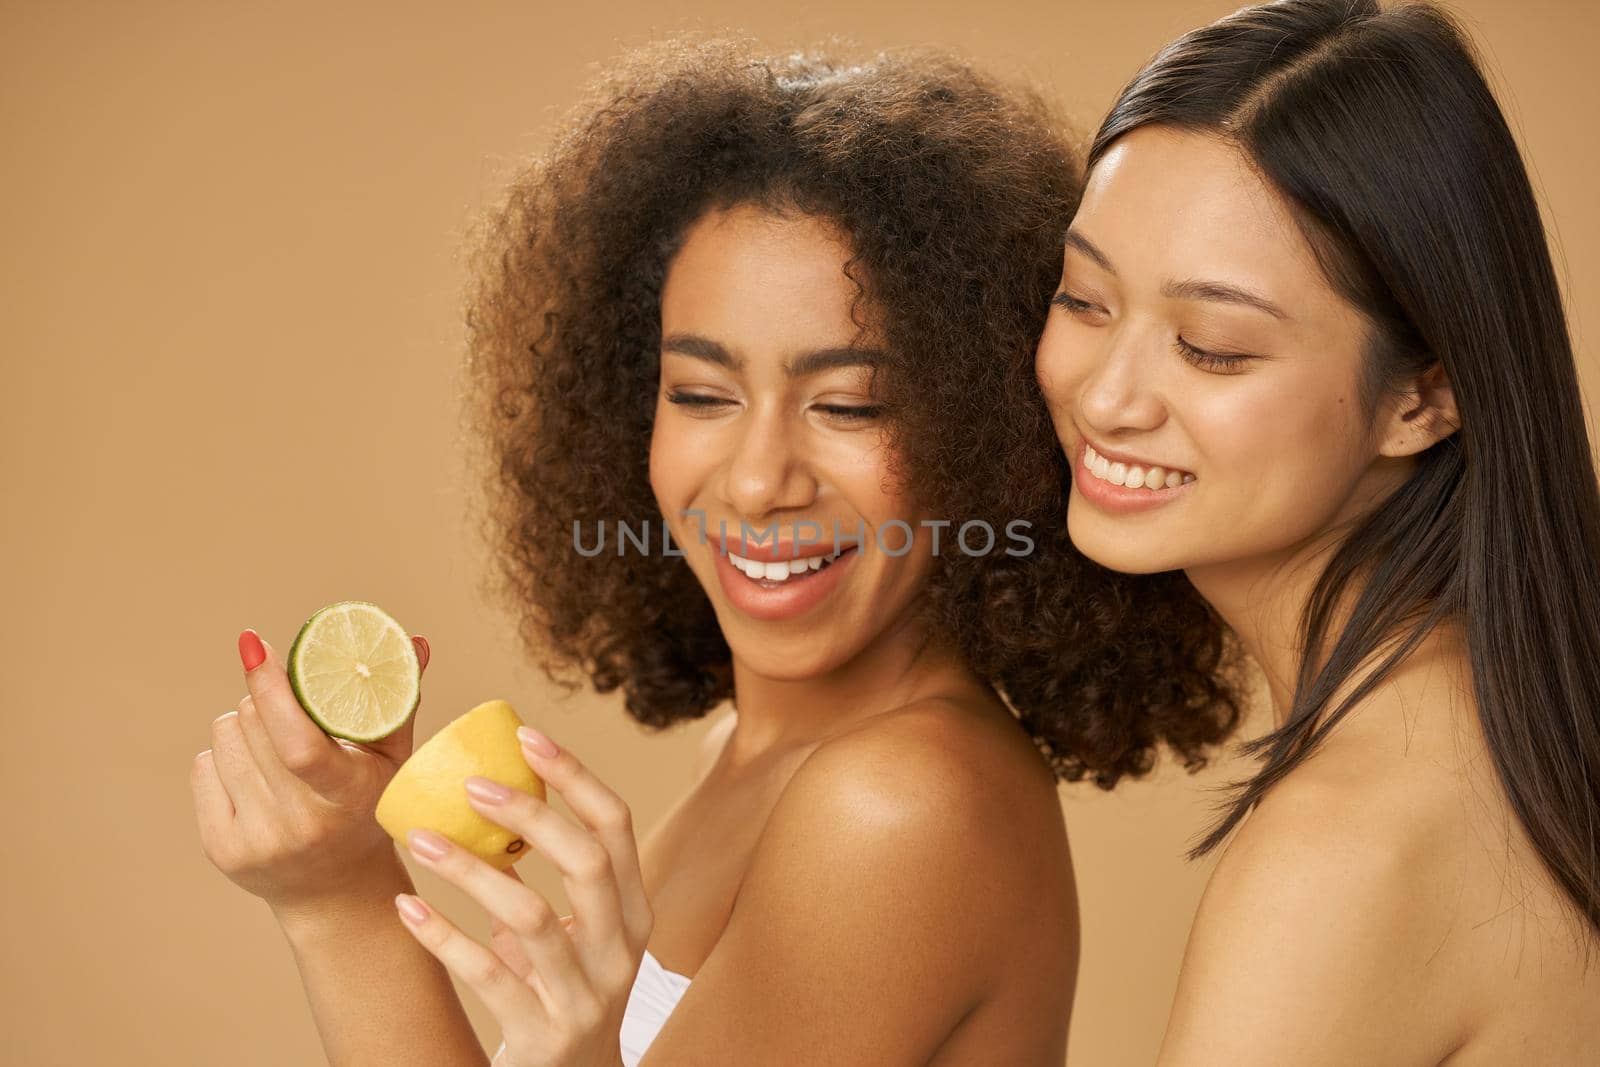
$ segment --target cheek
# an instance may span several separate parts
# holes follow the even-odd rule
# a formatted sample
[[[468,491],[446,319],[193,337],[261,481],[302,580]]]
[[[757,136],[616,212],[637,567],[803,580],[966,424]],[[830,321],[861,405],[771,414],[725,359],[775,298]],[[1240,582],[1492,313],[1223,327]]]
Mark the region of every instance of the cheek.
[[[658,411],[652,431],[649,450],[649,479],[654,495],[665,512],[681,505],[693,496],[695,483],[699,475],[694,465],[697,459],[704,459],[704,452],[691,447],[692,434],[686,433],[681,420],[673,418],[670,412]]]
[[[832,444],[820,461],[822,480],[838,491],[848,509],[871,526],[878,526],[895,518],[915,525],[917,519],[904,492],[892,455],[883,443],[883,434],[871,431],[861,431],[842,437]]]
[[[1225,396],[1192,407],[1191,433],[1202,444],[1202,455],[1214,486],[1227,490],[1209,495],[1229,515],[1248,518],[1245,525],[1274,530],[1293,541],[1310,534],[1330,521],[1354,489],[1364,465],[1359,454],[1360,432],[1356,407],[1326,383],[1307,383],[1293,388],[1265,389],[1254,395]]]
[[[1053,310],[1037,346],[1035,360],[1035,373],[1042,392],[1053,406],[1063,403],[1070,394],[1074,383],[1082,372],[1075,366],[1069,335],[1070,331],[1063,325],[1059,314]]]
[[[877,531],[881,543],[898,554],[907,539],[907,526],[914,543],[911,550],[898,555],[875,554],[881,580],[896,584],[916,585],[931,564],[930,535],[922,520],[940,517],[928,515],[906,491],[893,454],[881,442],[882,434],[865,432],[840,442],[826,458],[826,480],[839,494],[843,507],[832,511],[846,528],[859,520]],[[940,552],[946,551],[954,532],[948,528],[941,532]],[[896,520],[906,526],[887,526]]]

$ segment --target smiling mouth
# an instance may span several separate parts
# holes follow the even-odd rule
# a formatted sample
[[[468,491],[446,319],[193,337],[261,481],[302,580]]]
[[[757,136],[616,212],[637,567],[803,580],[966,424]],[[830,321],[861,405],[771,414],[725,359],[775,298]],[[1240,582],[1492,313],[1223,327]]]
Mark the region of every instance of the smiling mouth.
[[[821,555],[771,562],[749,559],[728,551],[727,557],[732,564],[746,579],[763,588],[769,589],[804,581],[831,566],[842,556],[856,550],[856,546],[852,545],[827,555]]]
[[[1181,470],[1152,465],[1131,464],[1107,459],[1086,442],[1084,448],[1084,466],[1088,473],[1097,479],[1117,486],[1151,490],[1171,489],[1195,481],[1195,475]]]

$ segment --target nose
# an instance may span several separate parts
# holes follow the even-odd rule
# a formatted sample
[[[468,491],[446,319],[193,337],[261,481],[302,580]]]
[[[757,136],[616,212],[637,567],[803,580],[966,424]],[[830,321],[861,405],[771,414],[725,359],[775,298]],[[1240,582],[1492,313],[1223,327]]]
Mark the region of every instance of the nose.
[[[1140,339],[1129,336],[1112,337],[1082,381],[1078,401],[1079,410],[1086,424],[1097,433],[1109,436],[1119,431],[1148,431],[1159,427],[1165,418],[1165,405],[1160,396],[1156,375],[1160,341],[1154,338]]]
[[[818,485],[810,463],[804,454],[803,429],[790,426],[780,411],[769,409],[751,411],[744,420],[745,427],[726,466],[724,488],[727,503],[741,518],[758,519],[785,509],[806,507],[815,500]]]

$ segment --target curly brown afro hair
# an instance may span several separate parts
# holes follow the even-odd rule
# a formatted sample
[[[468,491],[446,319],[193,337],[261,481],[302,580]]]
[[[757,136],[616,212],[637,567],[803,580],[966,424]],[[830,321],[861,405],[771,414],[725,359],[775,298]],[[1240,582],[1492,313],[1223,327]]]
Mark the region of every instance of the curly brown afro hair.
[[[467,301],[469,428],[492,467],[485,524],[523,640],[552,678],[570,684],[576,667],[602,692],[622,689],[630,715],[654,729],[701,716],[731,695],[731,658],[707,597],[686,563],[641,552],[594,560],[576,555],[573,524],[660,522],[647,472],[658,381],[661,285],[683,231],[707,209],[750,203],[813,214],[842,226],[854,249],[845,271],[872,306],[887,355],[878,372],[890,442],[914,500],[952,522],[1031,523],[1032,554],[941,555],[925,598],[928,625],[944,632],[1008,703],[1060,778],[1110,785],[1150,770],[1163,743],[1193,770],[1238,722],[1243,692],[1237,641],[1179,573],[1134,577],[1107,571],[1074,551],[1063,522],[1070,475],[1034,379],[1033,357],[1082,181],[1079,152],[1035,91],[1005,86],[951,57],[919,48],[846,60],[840,50],[765,56],[743,42],[678,38],[634,52],[615,65],[482,222]]]

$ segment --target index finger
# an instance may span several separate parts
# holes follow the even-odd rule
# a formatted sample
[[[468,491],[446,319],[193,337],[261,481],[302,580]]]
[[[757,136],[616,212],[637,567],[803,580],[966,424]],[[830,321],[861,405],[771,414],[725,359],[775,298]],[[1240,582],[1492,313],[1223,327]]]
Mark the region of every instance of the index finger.
[[[530,727],[524,726],[518,730],[526,760],[542,780],[565,799],[569,808],[603,846],[610,858],[620,897],[625,928],[634,939],[641,940],[647,935],[653,921],[645,892],[630,808],[624,800],[597,777],[569,750],[559,748],[546,736]]]
[[[249,629],[240,635],[239,644],[242,661],[247,665],[260,656],[259,661],[245,670],[245,680],[256,710],[280,759],[291,771],[315,787],[320,768],[331,766],[340,754],[338,744],[307,715],[290,686],[282,660],[270,644]],[[259,643],[259,652],[253,647]]]

